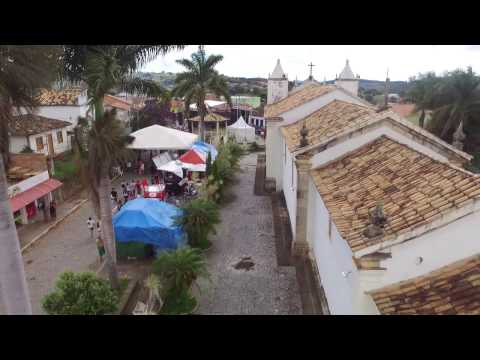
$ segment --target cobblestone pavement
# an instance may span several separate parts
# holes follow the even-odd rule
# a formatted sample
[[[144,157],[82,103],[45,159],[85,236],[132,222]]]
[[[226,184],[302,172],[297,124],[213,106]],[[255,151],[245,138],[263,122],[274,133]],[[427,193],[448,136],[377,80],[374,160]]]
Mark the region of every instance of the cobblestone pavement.
[[[53,289],[56,280],[59,274],[67,270],[76,271],[95,271],[99,265],[96,247],[95,240],[91,239],[86,224],[88,217],[93,215],[93,210],[90,202],[87,202],[35,244],[23,254],[26,274],[34,314],[42,314],[44,313],[41,307],[41,299]]]
[[[200,289],[198,314],[301,314],[301,302],[294,267],[278,267],[276,259],[272,211],[270,198],[266,196],[257,196],[253,194],[257,154],[249,154],[241,159],[241,171],[237,177],[237,183],[232,186],[231,190],[235,196],[234,200],[222,207],[221,214],[222,222],[219,226],[217,235],[212,238],[213,246],[208,253],[209,270],[211,274],[210,281],[202,279],[198,281]],[[235,265],[244,258],[246,266],[251,261],[254,266],[250,269],[235,269]]]

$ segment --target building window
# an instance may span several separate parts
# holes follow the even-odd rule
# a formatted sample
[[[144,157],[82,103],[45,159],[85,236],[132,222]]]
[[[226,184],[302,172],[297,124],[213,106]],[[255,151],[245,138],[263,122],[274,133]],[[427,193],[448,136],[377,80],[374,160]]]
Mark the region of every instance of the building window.
[[[63,143],[63,132],[61,131],[57,131],[57,141],[59,144]]]
[[[38,137],[34,140],[36,140],[36,145],[37,151],[42,151],[44,148],[43,139],[42,137]]]

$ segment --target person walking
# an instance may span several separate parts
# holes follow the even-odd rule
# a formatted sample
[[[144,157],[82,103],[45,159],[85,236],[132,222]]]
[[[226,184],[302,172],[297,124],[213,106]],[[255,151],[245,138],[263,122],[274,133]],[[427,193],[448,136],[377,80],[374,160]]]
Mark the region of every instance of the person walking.
[[[103,260],[103,256],[105,255],[105,248],[103,240],[101,236],[101,232],[100,230],[99,234],[96,239],[96,243],[99,256],[99,260],[101,264]]]
[[[129,197],[127,186],[125,185],[123,188],[123,194],[124,200],[124,204],[128,201],[128,197]]]
[[[93,235],[95,222],[90,216],[87,221],[87,226],[90,232],[90,236],[93,240]]]
[[[56,207],[57,209],[56,201],[54,200],[52,200],[50,206],[50,215],[52,219],[56,219]]]

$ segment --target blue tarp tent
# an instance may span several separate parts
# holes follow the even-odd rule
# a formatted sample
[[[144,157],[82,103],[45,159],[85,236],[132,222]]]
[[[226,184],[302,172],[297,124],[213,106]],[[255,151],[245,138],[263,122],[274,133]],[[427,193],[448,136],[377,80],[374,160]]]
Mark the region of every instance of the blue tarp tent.
[[[141,242],[146,244],[150,244],[160,249],[174,249],[185,244],[186,238],[182,229],[174,224],[175,218],[182,214],[182,210],[175,206],[165,202],[154,199],[140,198],[127,202],[113,218],[113,223],[117,242]]]
[[[197,141],[192,145],[192,149],[197,149],[205,153],[206,153],[210,152],[211,154],[212,161],[214,161],[216,158],[218,154],[217,150],[216,149],[213,145],[203,142],[199,141]]]

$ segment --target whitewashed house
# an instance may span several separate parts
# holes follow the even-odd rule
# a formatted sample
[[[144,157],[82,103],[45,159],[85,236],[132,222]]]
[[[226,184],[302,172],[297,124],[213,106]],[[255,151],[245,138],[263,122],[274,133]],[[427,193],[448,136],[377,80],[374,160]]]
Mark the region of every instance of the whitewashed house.
[[[348,63],[335,85],[321,85],[313,80],[288,94],[271,83],[269,99],[278,99],[266,107],[267,133],[267,176],[275,180],[277,190],[283,192],[287,205],[293,237],[292,250],[295,255],[308,257],[318,270],[319,281],[327,302],[326,307],[331,314],[480,314],[480,242],[476,233],[480,217],[480,177],[462,168],[472,157],[388,110],[376,110],[356,96],[358,77],[354,79]],[[279,82],[278,62],[273,81]]]
[[[35,114],[48,118],[61,120],[69,122],[72,124],[71,129],[78,124],[78,118],[88,118],[92,116],[92,112],[88,104],[87,90],[82,88],[72,88],[74,87],[61,90],[56,90],[42,89],[36,98],[38,105],[35,110]]]
[[[10,153],[20,153],[26,148],[30,148],[33,152],[53,156],[63,153],[71,149],[72,145],[69,139],[67,132],[71,126],[71,122],[48,118],[32,114],[17,115],[9,122],[10,144]]]

